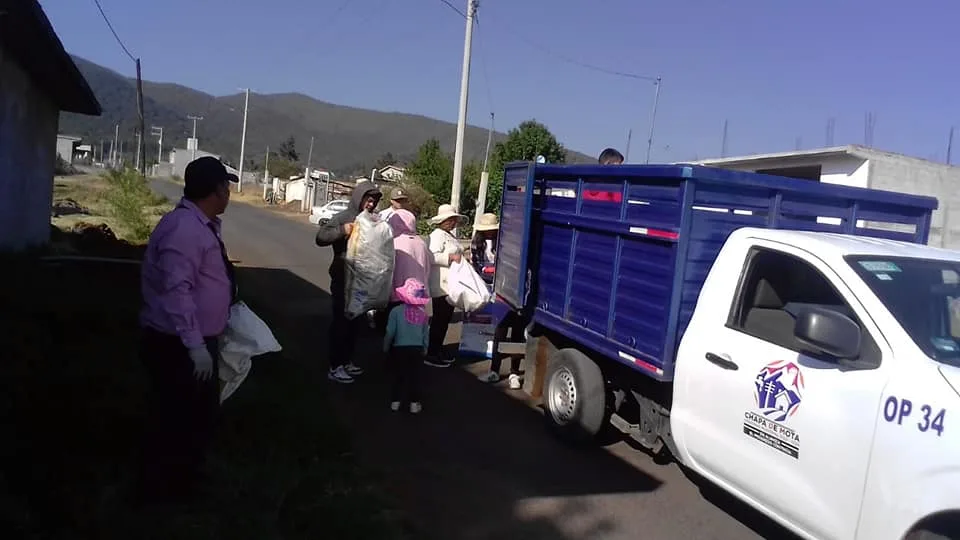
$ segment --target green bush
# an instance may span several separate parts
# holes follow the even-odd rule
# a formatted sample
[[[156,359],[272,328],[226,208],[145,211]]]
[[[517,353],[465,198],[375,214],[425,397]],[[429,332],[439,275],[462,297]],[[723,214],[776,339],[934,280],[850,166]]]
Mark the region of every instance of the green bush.
[[[149,207],[162,204],[163,200],[153,193],[147,184],[146,179],[133,169],[128,169],[123,171],[110,171],[103,176],[109,185],[104,197],[112,215],[129,234],[130,240],[137,242],[142,242],[147,240],[152,230],[152,226],[145,210]]]

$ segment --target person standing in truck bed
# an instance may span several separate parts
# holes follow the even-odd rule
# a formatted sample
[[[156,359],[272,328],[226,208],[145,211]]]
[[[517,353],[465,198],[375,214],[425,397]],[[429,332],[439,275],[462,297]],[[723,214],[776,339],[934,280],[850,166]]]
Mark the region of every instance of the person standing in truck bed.
[[[623,164],[625,158],[620,152],[613,148],[605,148],[599,156],[598,161],[599,165],[619,165]]]

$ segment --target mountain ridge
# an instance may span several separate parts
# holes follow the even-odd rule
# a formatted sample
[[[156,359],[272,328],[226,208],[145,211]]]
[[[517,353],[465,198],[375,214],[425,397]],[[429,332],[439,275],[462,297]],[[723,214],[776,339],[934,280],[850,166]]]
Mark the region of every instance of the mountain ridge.
[[[245,167],[249,170],[262,169],[267,147],[275,149],[290,136],[294,137],[301,160],[305,162],[312,136],[315,142],[311,165],[329,169],[339,174],[363,173],[387,152],[402,162],[412,159],[423,142],[436,137],[445,151],[453,152],[456,124],[421,115],[396,111],[383,111],[329,103],[299,92],[250,95],[245,152]],[[244,93],[217,96],[174,82],[158,82],[143,80],[143,89],[145,126],[148,136],[145,147],[148,160],[156,161],[158,151],[157,138],[149,136],[152,125],[164,127],[163,154],[175,147],[186,148],[186,138],[193,132],[193,122],[186,117],[193,114],[204,118],[196,123],[200,148],[220,155],[231,164],[238,163],[243,117]],[[104,148],[108,152],[118,123],[125,154],[131,156],[135,150],[137,117],[135,80],[80,57],[72,57],[103,106],[103,114],[98,118],[62,112],[60,120],[60,133],[80,136],[92,145],[104,140]],[[488,129],[467,125],[464,143],[464,160],[483,159]],[[579,162],[593,160],[588,156],[568,149],[568,161]],[[495,131],[493,141],[503,140],[507,135]]]

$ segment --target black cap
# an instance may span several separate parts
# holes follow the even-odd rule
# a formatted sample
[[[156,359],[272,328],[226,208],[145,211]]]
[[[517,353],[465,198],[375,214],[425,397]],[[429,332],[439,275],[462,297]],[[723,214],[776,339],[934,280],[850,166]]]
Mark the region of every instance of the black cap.
[[[191,161],[186,167],[184,175],[184,195],[189,199],[201,199],[215,192],[217,188],[226,183],[235,183],[239,181],[237,176],[229,173],[221,161],[214,156],[204,156]]]

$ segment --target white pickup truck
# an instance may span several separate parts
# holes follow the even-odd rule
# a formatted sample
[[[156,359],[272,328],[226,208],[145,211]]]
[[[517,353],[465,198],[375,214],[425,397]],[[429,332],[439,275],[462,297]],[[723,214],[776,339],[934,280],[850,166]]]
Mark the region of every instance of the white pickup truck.
[[[935,199],[690,166],[557,166],[523,163],[506,167],[495,286],[499,324],[527,330],[527,390],[543,395],[546,423],[563,439],[585,441],[626,434],[655,454],[668,455],[801,536],[810,539],[923,540],[960,538],[960,253],[925,246]],[[528,376],[545,365],[541,390]]]

